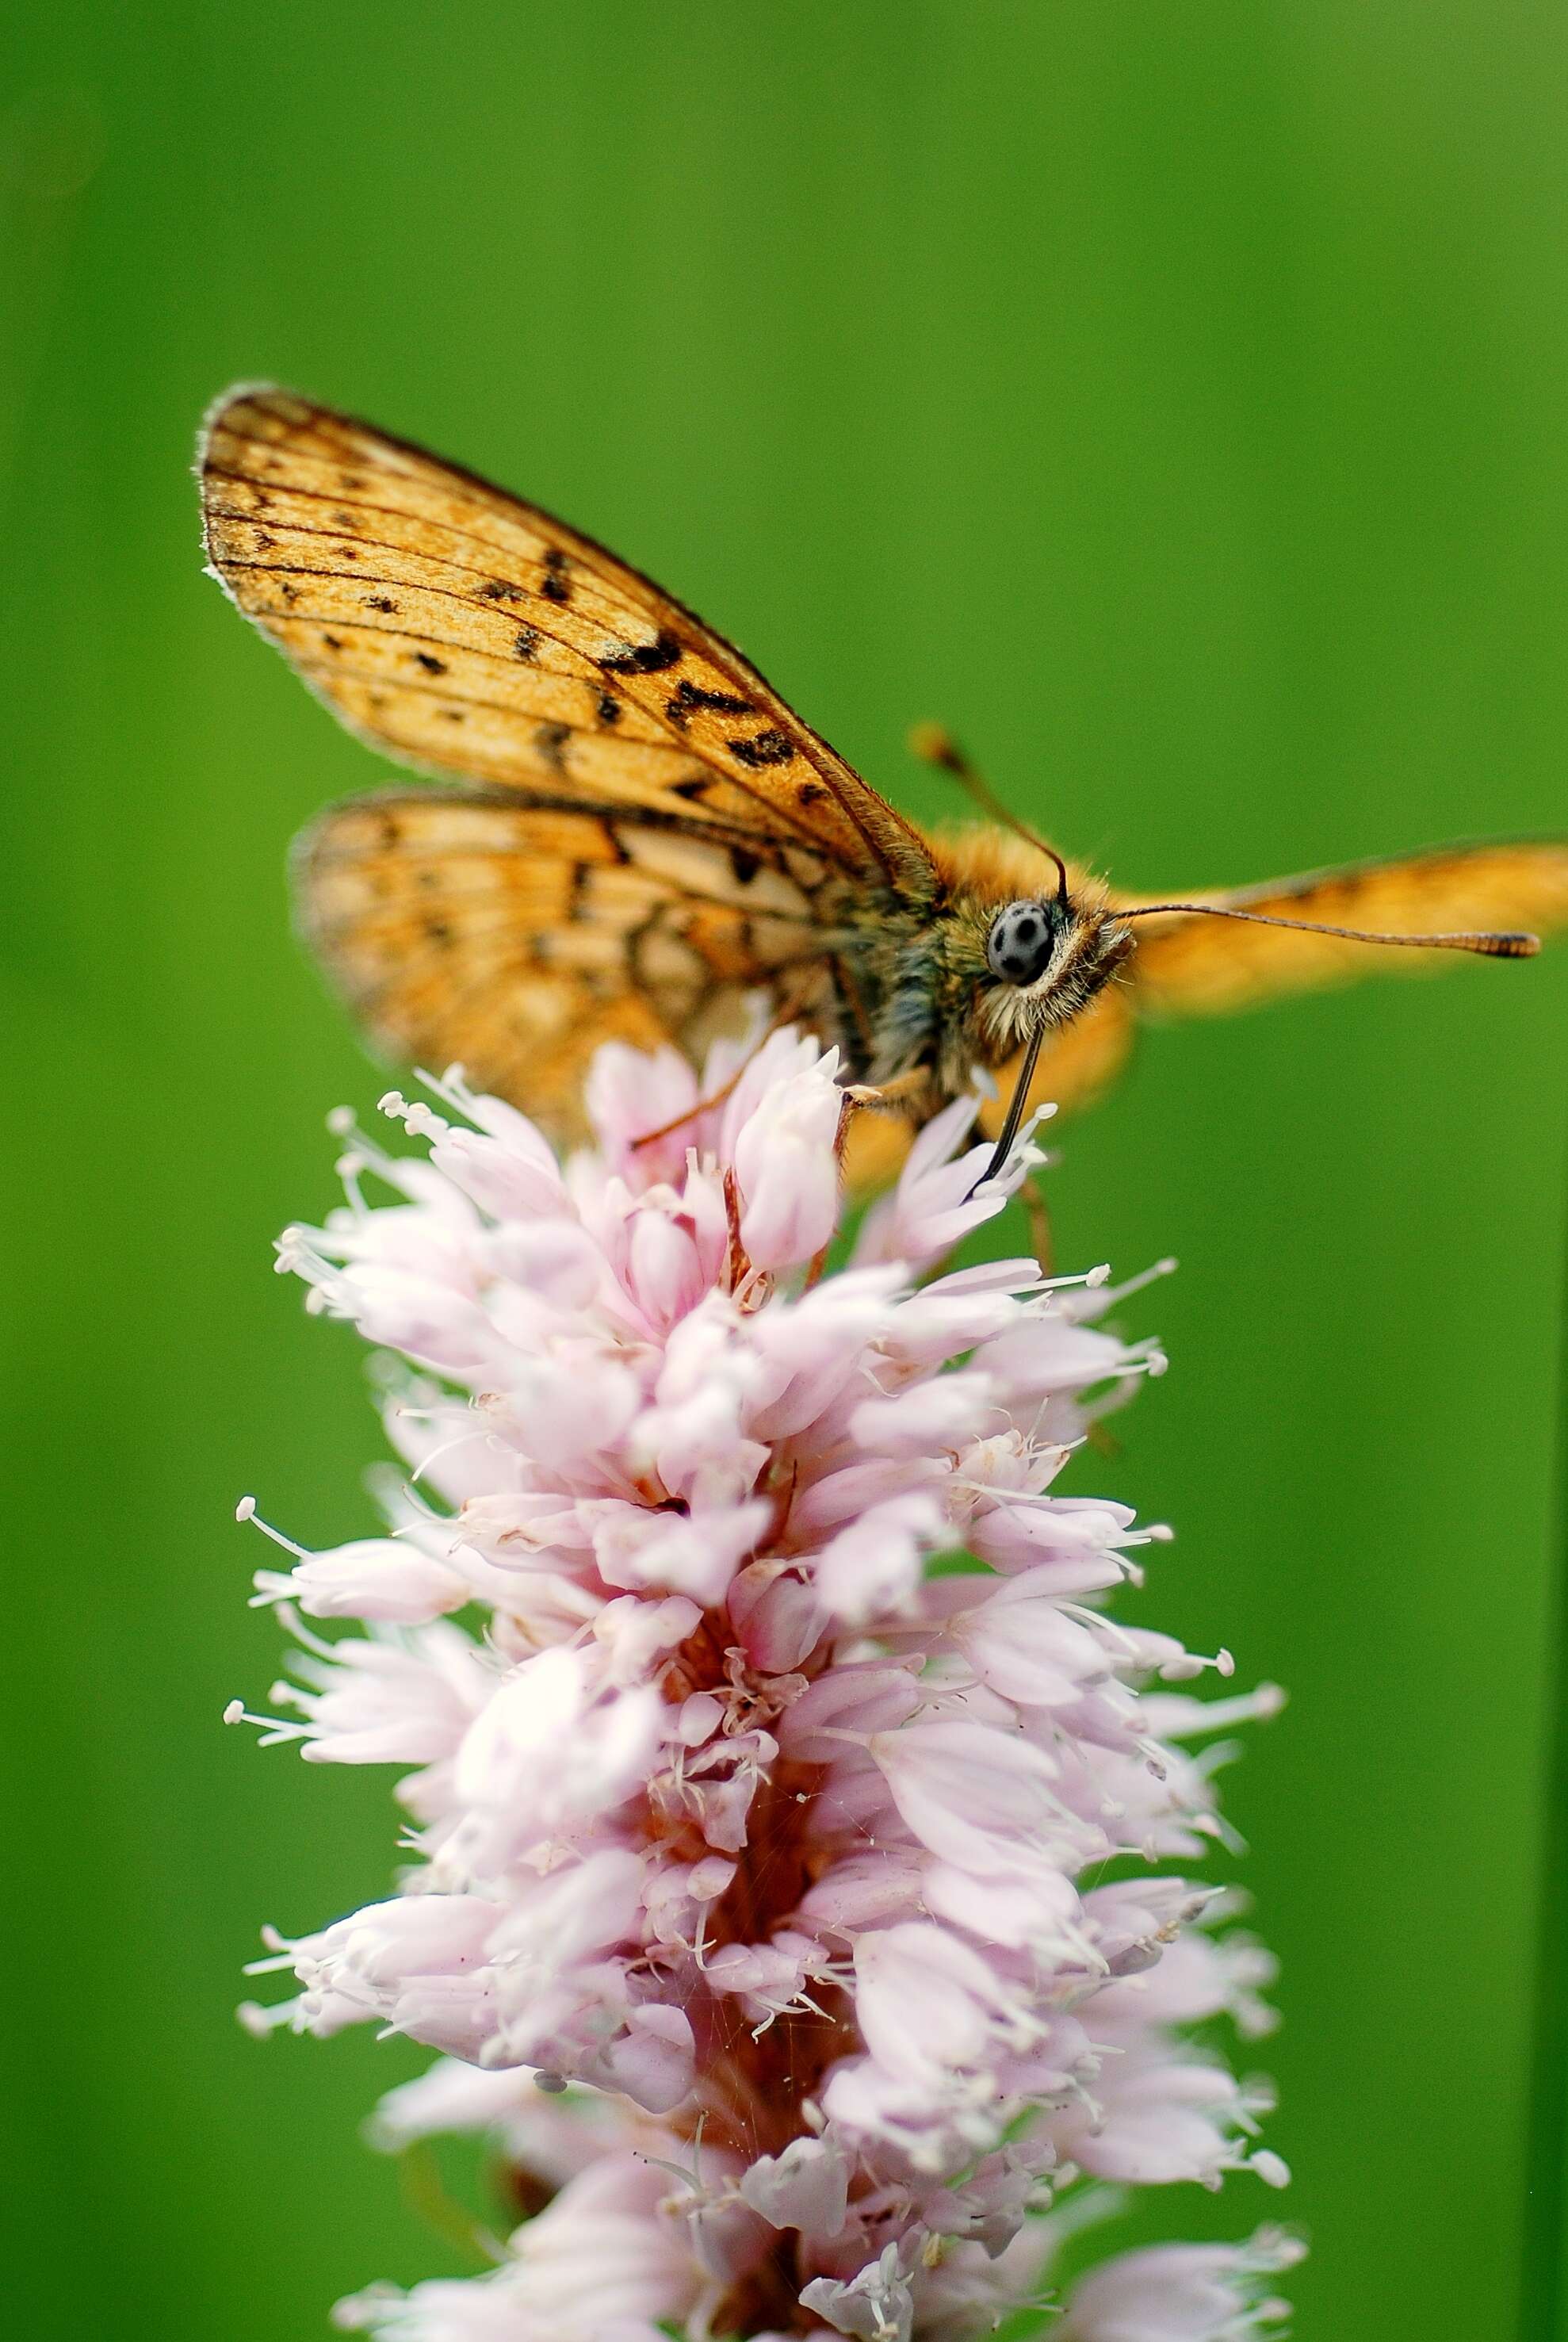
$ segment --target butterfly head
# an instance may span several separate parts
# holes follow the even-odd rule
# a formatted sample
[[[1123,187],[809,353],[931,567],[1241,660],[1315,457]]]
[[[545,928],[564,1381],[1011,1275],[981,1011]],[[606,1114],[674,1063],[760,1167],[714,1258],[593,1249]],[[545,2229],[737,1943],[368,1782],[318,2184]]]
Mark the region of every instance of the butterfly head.
[[[1091,890],[1074,891],[1064,867],[1055,889],[1004,902],[992,912],[984,939],[984,973],[980,984],[979,1020],[1003,1049],[1010,1048],[1037,1031],[1063,1025],[1083,1009],[1128,956],[1134,946],[1133,934]]]
[[[994,1176],[1005,1161],[1029,1104],[1035,1068],[1046,1036],[1078,1016],[1126,960],[1134,947],[1134,931],[1120,920],[1101,887],[1074,873],[1042,842],[1033,842],[1033,868],[1018,867],[1018,846],[991,842],[985,856],[993,865],[960,910],[954,970],[967,997],[957,1020],[969,1066],[977,1062],[997,1071],[1022,1056],[988,1176]],[[1054,869],[1054,883],[1040,884],[1042,858]],[[1016,890],[1020,876],[1037,889],[1028,893]]]

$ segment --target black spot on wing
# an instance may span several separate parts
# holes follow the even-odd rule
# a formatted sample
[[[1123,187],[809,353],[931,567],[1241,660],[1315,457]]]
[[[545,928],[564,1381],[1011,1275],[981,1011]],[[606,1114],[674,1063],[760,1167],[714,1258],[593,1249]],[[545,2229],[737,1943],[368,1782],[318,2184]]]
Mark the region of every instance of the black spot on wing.
[[[566,555],[558,547],[550,547],[544,555],[544,574],[540,589],[543,597],[558,606],[570,602],[572,589],[567,576],[568,562]]]
[[[698,774],[672,784],[671,793],[689,801],[699,801],[707,792],[713,785],[713,776]]]
[[[389,596],[383,595],[372,595],[365,596],[365,606],[384,614],[395,614],[397,607],[396,603]]]
[[[550,769],[560,775],[564,775],[564,746],[571,736],[571,726],[557,722],[542,724],[534,733],[534,744],[543,760]]]
[[[727,692],[708,690],[694,685],[688,680],[682,680],[665,706],[665,715],[682,729],[685,728],[693,713],[698,709],[735,716],[752,713],[753,703],[742,696]]]
[[[619,721],[622,712],[622,704],[609,691],[601,691],[597,696],[596,712],[600,721],[608,726],[614,726]]]
[[[738,885],[748,886],[755,876],[761,866],[761,857],[748,849],[737,846],[731,847],[729,856],[733,872]]]
[[[751,769],[784,764],[792,760],[795,753],[794,745],[783,732],[770,727],[749,737],[728,738],[725,744],[738,763]]]
[[[595,663],[606,673],[636,676],[664,672],[678,665],[684,654],[684,647],[677,638],[662,629],[651,644],[627,645],[600,656]]]
[[[416,651],[411,655],[424,671],[434,676],[447,673],[447,663],[438,657],[424,651]]]
[[[480,598],[494,602],[516,603],[524,598],[522,589],[507,581],[491,578],[479,587],[478,592]]]
[[[540,637],[538,629],[525,626],[519,628],[514,638],[514,653],[517,659],[524,663],[531,663],[534,657]]]

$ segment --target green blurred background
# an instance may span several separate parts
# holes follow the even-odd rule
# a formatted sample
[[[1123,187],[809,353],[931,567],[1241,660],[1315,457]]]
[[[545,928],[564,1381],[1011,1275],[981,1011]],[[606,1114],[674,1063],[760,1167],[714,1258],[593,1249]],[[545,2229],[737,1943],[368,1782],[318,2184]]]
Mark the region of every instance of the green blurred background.
[[[235,375],[291,381],[494,473],[625,551],[733,634],[844,751],[917,816],[954,809],[902,746],[912,718],[949,721],[1017,808],[1139,886],[1233,880],[1460,834],[1563,826],[1568,734],[1568,17],[1503,0],[1206,0],[485,5],[51,0],[3,35],[5,622],[6,1128],[10,1538],[11,2098],[21,2133],[6,2190],[17,2334],[245,2342],[317,2334],[338,2291],[454,2265],[354,2132],[377,2090],[424,2061],[366,2039],[255,2046],[230,2017],[259,1920],[305,1927],[381,1890],[392,1854],[386,1777],[314,1771],[218,1724],[234,1692],[265,1702],[281,1637],[245,1600],[258,1547],[229,1517],[240,1493],[315,1544],[367,1523],[358,1473],[377,1446],[354,1345],[268,1274],[271,1235],[330,1197],[325,1109],[382,1087],[288,939],[281,866],[288,835],[320,802],[379,777],[201,576],[188,460],[201,406]],[[1293,1694],[1231,1783],[1261,1924],[1284,1960],[1275,2125],[1314,2253],[1296,2286],[1301,2336],[1352,2342],[1512,2332],[1525,2192],[1524,2107],[1549,1637],[1555,1346],[1563,1236],[1567,950],[1544,963],[1368,988],[1154,1039],[1110,1104],[1067,1130],[1054,1193],[1063,1254],[1131,1269],[1170,1249],[1183,1271],[1130,1310],[1174,1356],[1090,1477],[1179,1526],[1151,1612]],[[1236,2236],[1282,2207],[1251,2179],[1157,2199],[1145,2229]]]

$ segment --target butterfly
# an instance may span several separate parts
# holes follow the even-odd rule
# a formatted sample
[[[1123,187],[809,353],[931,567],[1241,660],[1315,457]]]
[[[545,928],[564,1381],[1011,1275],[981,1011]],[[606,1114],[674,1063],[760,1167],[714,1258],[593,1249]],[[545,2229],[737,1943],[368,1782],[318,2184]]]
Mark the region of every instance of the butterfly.
[[[1213,1013],[1363,973],[1378,956],[1425,966],[1447,951],[1526,957],[1543,928],[1568,922],[1568,839],[1455,846],[1176,900],[1117,892],[1007,816],[942,734],[921,744],[982,800],[986,825],[927,835],[890,806],[717,634],[639,572],[536,507],[432,455],[289,391],[239,385],[208,413],[197,452],[205,547],[212,574],[337,717],[368,744],[443,784],[380,789],[332,806],[296,842],[293,868],[300,930],[378,1050],[402,1060],[463,1064],[469,1078],[567,1137],[580,1132],[582,1078],[601,1043],[674,1044],[699,1062],[711,1040],[743,1028],[756,1002],[838,1046],[848,1076],[898,1109],[904,1135],[984,1075],[995,1077],[984,1122],[1003,1160],[1034,1098],[1082,1105],[1117,1071],[1142,1016]],[[873,1179],[897,1159],[899,1123],[871,1116],[859,1169]]]

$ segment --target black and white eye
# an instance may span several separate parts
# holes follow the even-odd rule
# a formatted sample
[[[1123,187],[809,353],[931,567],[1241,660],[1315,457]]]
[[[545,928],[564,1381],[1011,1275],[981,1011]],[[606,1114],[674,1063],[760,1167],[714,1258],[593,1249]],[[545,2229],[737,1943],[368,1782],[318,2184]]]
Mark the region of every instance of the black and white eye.
[[[996,916],[986,941],[987,962],[994,975],[1020,988],[1033,985],[1043,975],[1050,960],[1058,936],[1059,916],[1055,904],[1037,900],[1020,900],[1005,906]]]

